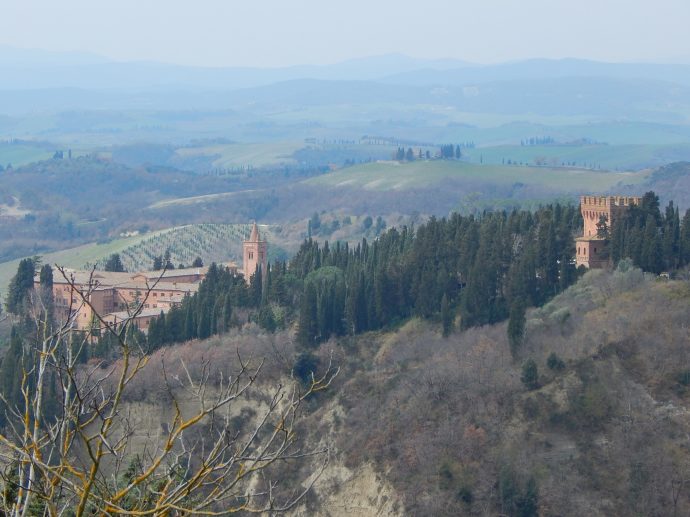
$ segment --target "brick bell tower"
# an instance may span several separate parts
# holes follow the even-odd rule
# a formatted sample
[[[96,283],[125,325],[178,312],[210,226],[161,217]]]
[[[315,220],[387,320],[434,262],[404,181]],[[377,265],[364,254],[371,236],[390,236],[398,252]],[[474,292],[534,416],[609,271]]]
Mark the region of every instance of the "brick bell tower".
[[[254,222],[252,226],[249,238],[243,242],[243,271],[246,282],[249,283],[251,277],[261,265],[261,271],[265,271],[268,263],[267,258],[267,242],[261,238],[256,222]]]

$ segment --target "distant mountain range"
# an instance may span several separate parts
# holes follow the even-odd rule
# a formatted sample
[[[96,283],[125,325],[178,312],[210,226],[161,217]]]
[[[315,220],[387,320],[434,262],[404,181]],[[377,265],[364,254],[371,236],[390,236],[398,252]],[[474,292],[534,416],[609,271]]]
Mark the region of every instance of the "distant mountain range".
[[[396,54],[351,60],[331,65],[276,68],[229,67],[225,68],[194,67],[151,62],[117,62],[91,54],[51,52],[0,47],[0,114],[20,115],[28,112],[78,110],[205,110],[232,109],[261,113],[267,110],[298,109],[319,106],[369,105],[378,107],[394,105],[450,107],[461,112],[519,115],[600,117],[668,123],[684,123],[690,111],[690,65],[679,64],[607,63],[573,59],[552,60],[540,59],[492,65],[478,65],[456,60],[424,60]]]
[[[231,90],[249,88],[298,79],[372,81],[404,85],[466,85],[500,81],[554,79],[569,77],[605,77],[613,79],[636,79],[659,80],[690,86],[690,64],[607,63],[573,59],[552,60],[540,59],[491,65],[479,65],[452,59],[428,60],[394,54],[350,60],[330,65],[307,65],[276,68],[224,67],[219,68],[186,66],[152,62],[117,62],[92,54],[85,53],[19,49],[0,46],[0,90],[69,88],[92,89],[124,89],[129,90],[174,89]]]

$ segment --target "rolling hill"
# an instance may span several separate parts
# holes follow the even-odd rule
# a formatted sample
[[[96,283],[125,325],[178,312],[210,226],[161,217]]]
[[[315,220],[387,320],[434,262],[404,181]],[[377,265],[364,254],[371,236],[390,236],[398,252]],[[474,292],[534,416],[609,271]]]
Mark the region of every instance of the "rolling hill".
[[[449,161],[436,160],[405,163],[393,162],[381,162],[359,165],[341,169],[335,172],[306,180],[305,184],[316,186],[333,187],[355,187],[373,191],[406,190],[425,187],[449,180],[504,186],[516,185],[541,187],[558,191],[562,193],[593,192],[604,192],[619,184],[637,184],[643,181],[649,172],[624,172],[596,171],[574,168],[535,167],[473,164],[461,161]]]

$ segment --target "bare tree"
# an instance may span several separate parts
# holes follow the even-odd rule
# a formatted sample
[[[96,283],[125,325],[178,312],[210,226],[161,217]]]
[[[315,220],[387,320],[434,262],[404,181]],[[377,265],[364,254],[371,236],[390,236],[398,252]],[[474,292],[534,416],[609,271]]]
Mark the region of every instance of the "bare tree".
[[[90,303],[91,293],[98,285],[89,281],[89,289],[83,293],[64,269],[57,268],[79,298],[60,325],[52,325],[42,297],[35,297],[32,314],[37,337],[24,351],[21,372],[21,401],[5,400],[8,424],[4,433],[0,433],[0,457],[5,463],[2,509],[5,515],[20,516],[37,515],[223,515],[235,512],[280,512],[295,507],[310,489],[328,462],[328,448],[300,449],[296,429],[304,399],[329,387],[339,371],[330,364],[322,377],[313,377],[306,388],[292,379],[262,392],[263,403],[247,402],[251,389],[257,389],[264,361],[238,357],[234,372],[212,380],[210,364],[204,364],[196,379],[185,364],[177,365],[175,374],[162,362],[160,368],[163,392],[172,414],[163,431],[142,445],[135,445],[133,439],[137,430],[127,410],[126,395],[134,380],[150,371],[150,356],[131,330],[133,321],[144,305],[149,292],[125,321],[115,326],[106,322]],[[91,334],[75,332],[75,316],[83,306],[89,306],[101,331],[111,334],[119,346],[120,359],[111,365],[93,361],[86,365],[79,361],[82,349],[91,345]],[[310,466],[306,479],[292,480],[287,490],[273,478],[276,463],[308,461]],[[237,425],[238,408],[252,404],[254,418],[246,417]],[[47,411],[48,396],[59,402],[55,410]]]

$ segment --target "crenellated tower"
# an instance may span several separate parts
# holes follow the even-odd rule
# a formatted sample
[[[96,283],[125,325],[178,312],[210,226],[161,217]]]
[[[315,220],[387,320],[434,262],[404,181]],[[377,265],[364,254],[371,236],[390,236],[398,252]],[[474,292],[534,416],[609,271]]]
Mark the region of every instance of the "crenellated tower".
[[[602,268],[608,264],[608,239],[598,235],[598,224],[603,216],[610,232],[631,205],[638,205],[642,202],[640,197],[617,196],[580,196],[580,207],[583,220],[583,236],[576,239],[576,266],[582,265],[588,268]]]
[[[246,282],[249,283],[251,277],[261,265],[261,270],[265,271],[268,263],[267,250],[267,242],[261,239],[260,232],[255,221],[252,226],[249,238],[243,242],[243,271]]]

